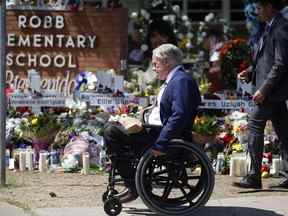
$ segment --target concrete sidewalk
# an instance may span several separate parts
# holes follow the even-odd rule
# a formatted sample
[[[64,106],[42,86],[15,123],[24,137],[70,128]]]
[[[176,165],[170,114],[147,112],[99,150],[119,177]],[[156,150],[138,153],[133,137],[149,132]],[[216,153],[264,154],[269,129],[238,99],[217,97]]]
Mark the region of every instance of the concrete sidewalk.
[[[32,215],[28,212],[26,212],[22,209],[17,207],[4,202],[0,201],[0,215],[3,216],[29,216]]]
[[[243,197],[239,198],[233,198],[210,200],[207,205],[194,214],[200,216],[270,216],[288,216],[288,196],[275,196],[263,197],[259,196],[251,197]],[[7,216],[78,216],[106,216],[102,207],[82,207],[60,208],[45,208],[33,209],[29,212],[25,212],[21,209],[15,207],[4,203],[0,203],[0,215]],[[156,214],[148,210],[141,202],[139,199],[127,205],[124,206],[120,216],[156,216]]]

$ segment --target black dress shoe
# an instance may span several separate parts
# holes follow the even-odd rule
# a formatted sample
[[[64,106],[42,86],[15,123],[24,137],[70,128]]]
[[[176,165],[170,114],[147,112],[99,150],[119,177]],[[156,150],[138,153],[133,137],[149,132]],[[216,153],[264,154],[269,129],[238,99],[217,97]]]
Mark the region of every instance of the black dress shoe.
[[[252,175],[248,175],[244,177],[239,181],[241,182],[235,182],[234,181],[233,186],[241,188],[245,188],[249,189],[247,188],[258,189],[262,189],[262,182],[260,177],[257,177]]]
[[[281,188],[288,189],[288,179],[287,178],[283,178],[279,183],[276,184],[272,184],[268,186],[271,188]]]
[[[120,203],[126,203],[131,202],[137,199],[138,198],[138,194],[135,194],[137,193],[130,191],[132,190],[128,190],[123,196],[119,197],[119,198]]]

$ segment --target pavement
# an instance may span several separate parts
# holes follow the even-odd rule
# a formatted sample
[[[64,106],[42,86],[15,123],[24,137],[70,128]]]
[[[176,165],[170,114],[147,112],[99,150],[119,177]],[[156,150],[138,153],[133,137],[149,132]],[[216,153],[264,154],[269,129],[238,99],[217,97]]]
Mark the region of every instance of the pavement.
[[[288,216],[288,196],[255,196],[245,197],[243,194],[243,197],[231,198],[213,199],[208,201],[207,205],[199,209],[195,214],[198,216]],[[0,215],[3,216],[105,216],[105,214],[102,206],[94,207],[80,207],[58,208],[43,208],[24,210],[4,202],[0,202]],[[147,209],[139,198],[137,200],[124,206],[120,216],[158,216]]]

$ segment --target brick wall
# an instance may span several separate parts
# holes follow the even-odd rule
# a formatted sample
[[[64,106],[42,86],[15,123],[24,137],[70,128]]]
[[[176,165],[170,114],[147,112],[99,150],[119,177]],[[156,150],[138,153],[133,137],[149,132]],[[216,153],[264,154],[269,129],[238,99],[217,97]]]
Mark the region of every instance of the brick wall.
[[[77,66],[77,68],[56,68],[52,66],[44,68],[39,66],[35,68],[36,70],[51,76],[58,75],[69,70],[73,74],[77,73],[81,70],[89,70],[94,71],[97,69],[108,69],[113,68],[118,72],[120,68],[120,59],[126,59],[127,53],[127,27],[128,17],[126,9],[120,8],[122,9],[86,9],[80,12],[38,11],[7,10],[7,32],[17,35],[33,35],[37,34],[44,35],[50,35],[61,34],[74,36],[79,35],[96,35],[96,44],[95,48],[59,48],[55,47],[45,48],[8,46],[7,53],[13,54],[14,56],[20,53],[41,55],[46,54],[48,55],[59,54],[67,55],[68,53],[72,55],[72,60]],[[55,29],[57,28],[47,29],[41,27],[34,29],[28,28],[22,29],[18,27],[18,19],[19,15],[25,15],[26,17],[30,17],[36,15],[40,17],[49,16],[56,17],[54,16],[60,15],[64,17],[65,23],[65,27],[62,29]],[[7,70],[11,71],[15,74],[25,74],[29,68],[27,65],[18,66],[14,60],[13,65],[7,66]]]

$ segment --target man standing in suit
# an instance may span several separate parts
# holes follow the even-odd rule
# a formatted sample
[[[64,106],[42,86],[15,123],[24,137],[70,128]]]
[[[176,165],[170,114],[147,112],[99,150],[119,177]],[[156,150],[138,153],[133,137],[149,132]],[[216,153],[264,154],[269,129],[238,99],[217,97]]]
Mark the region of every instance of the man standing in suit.
[[[251,169],[248,175],[243,178],[240,182],[235,182],[234,186],[245,188],[253,188],[258,189],[262,188],[261,173],[262,158],[264,143],[264,131],[267,120],[271,120],[276,133],[281,141],[283,158],[284,160],[288,161],[288,114],[286,102],[288,98],[288,24],[286,19],[281,15],[280,11],[282,7],[280,0],[255,0],[260,21],[266,22],[265,30],[259,42],[255,53],[253,57],[253,66],[249,69],[245,70],[238,74],[238,79],[248,81],[252,81],[256,90],[253,96],[253,100],[255,104],[254,110],[250,114],[248,127],[249,131],[248,148],[251,158]],[[288,180],[284,174],[284,179],[276,186],[281,187],[288,188]]]
[[[172,44],[164,44],[153,50],[152,61],[153,69],[156,73],[158,79],[165,81],[161,87],[157,97],[156,103],[151,112],[148,118],[148,124],[157,125],[162,126],[157,128],[153,127],[149,130],[145,130],[135,134],[127,134],[125,130],[117,125],[109,123],[105,126],[104,133],[104,139],[109,153],[121,154],[121,150],[126,144],[131,145],[137,152],[141,152],[144,146],[152,146],[151,152],[155,157],[165,153],[168,142],[172,139],[177,138],[188,140],[192,140],[192,130],[194,119],[197,113],[197,109],[201,99],[197,84],[191,76],[185,72],[182,66],[183,53],[179,48]],[[135,183],[135,168],[126,160],[121,161],[117,161],[117,169],[124,180],[125,186],[129,189],[117,196],[121,203],[129,202],[137,198],[137,193]]]

